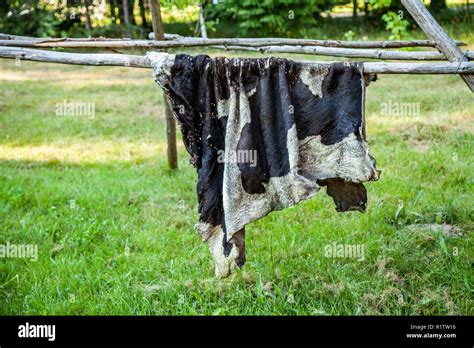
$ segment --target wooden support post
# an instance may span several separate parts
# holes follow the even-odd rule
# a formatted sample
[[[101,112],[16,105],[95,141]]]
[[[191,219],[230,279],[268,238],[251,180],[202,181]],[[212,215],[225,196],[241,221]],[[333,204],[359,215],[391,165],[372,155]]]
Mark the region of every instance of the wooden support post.
[[[456,62],[460,63],[469,61],[465,54],[464,54],[429,12],[420,0],[402,0],[402,3],[421,28],[431,40],[435,42],[438,49],[441,53],[443,53],[450,62]],[[473,93],[474,91],[474,74],[462,74],[461,76]]]
[[[166,123],[167,129],[167,154],[169,166],[172,169],[177,169],[178,167],[177,155],[176,132],[176,122],[173,115],[168,102],[166,95],[163,95],[163,101],[165,112]],[[152,23],[154,35],[156,40],[164,40],[164,28],[163,23],[161,17],[160,5],[159,0],[149,0],[150,9],[152,16]]]

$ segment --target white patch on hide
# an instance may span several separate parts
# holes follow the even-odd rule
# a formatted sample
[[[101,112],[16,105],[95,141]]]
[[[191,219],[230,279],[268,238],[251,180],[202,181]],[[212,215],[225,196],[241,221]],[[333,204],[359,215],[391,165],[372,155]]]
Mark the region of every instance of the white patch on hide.
[[[323,97],[322,92],[322,84],[324,79],[329,71],[329,67],[322,65],[316,65],[304,64],[301,69],[299,77],[304,84],[307,85],[310,90],[314,96],[318,96],[321,98]]]
[[[247,97],[251,97],[252,96],[256,93],[257,89],[256,87],[252,89],[247,93]]]
[[[238,266],[235,261],[239,255],[239,251],[236,245],[232,243],[232,248],[228,256],[225,256],[223,243],[224,235],[221,226],[214,226],[200,221],[195,227],[201,235],[203,241],[207,241],[209,249],[213,257],[215,265],[215,273],[217,278],[223,278],[229,276],[233,271]]]
[[[218,118],[224,117],[228,117],[229,105],[229,100],[227,99],[219,99],[217,105]]]
[[[272,177],[265,186],[265,192],[261,194],[247,194],[242,185],[241,173],[237,163],[232,163],[229,158],[225,158],[223,185],[223,203],[227,236],[227,240],[231,240],[232,236],[247,224],[260,218],[275,210],[279,210],[297,203],[314,195],[319,189],[318,185],[298,174],[297,170],[298,164],[298,144],[295,126],[287,132],[287,144],[290,161],[290,171],[287,175],[280,177]],[[228,115],[225,143],[226,147],[226,156],[236,151],[244,126],[251,121],[250,116],[250,108],[247,95],[243,93],[244,87],[240,85],[240,94],[231,87],[230,92]]]
[[[297,135],[296,124],[294,123],[287,133],[287,146],[289,157],[289,162],[290,170],[292,170],[296,169],[298,165],[299,153],[299,147]]]
[[[315,179],[340,178],[344,180],[356,183],[378,179],[378,172],[374,167],[369,155],[369,148],[365,141],[359,141],[356,136],[352,133],[339,142],[332,145],[324,145],[321,141],[321,136],[310,136],[300,141],[300,168],[303,175],[310,176]]]
[[[216,227],[217,226],[213,226],[208,223],[204,222],[198,222],[194,227],[197,231],[201,237],[203,242],[207,241],[212,234],[213,234]]]
[[[147,52],[146,57],[150,62],[153,69],[153,76],[156,83],[160,85],[164,90],[166,85],[169,81],[171,74],[171,69],[174,64],[175,60],[175,55],[161,52]]]

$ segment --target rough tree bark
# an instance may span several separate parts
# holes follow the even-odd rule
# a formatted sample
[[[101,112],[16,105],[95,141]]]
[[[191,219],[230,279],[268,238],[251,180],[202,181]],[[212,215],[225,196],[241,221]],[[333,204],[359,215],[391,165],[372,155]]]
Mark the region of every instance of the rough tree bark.
[[[93,66],[116,66],[136,68],[151,68],[149,60],[144,56],[117,54],[96,54],[70,53],[23,48],[0,46],[0,58],[18,59],[54,63]],[[455,63],[402,63],[364,62],[363,64],[365,73],[387,74],[445,74],[474,73],[474,63],[469,62]],[[320,64],[328,64],[335,63],[330,61],[304,61],[294,60],[298,62]]]
[[[155,40],[163,40],[164,38],[164,28],[161,17],[161,13],[160,4],[159,0],[149,0],[149,5],[152,18],[153,31],[155,36]]]
[[[130,37],[132,36],[130,24],[130,16],[128,0],[122,0],[123,15],[125,28],[128,35]]]
[[[92,47],[110,47],[119,48],[134,47],[157,48],[161,49],[200,46],[206,46],[223,45],[228,47],[233,46],[263,47],[270,46],[290,46],[348,48],[385,48],[420,47],[437,47],[436,42],[429,40],[403,40],[381,41],[352,41],[330,40],[294,39],[266,38],[244,38],[240,39],[230,38],[224,38],[206,39],[190,37],[184,37],[174,34],[164,34],[165,41],[155,41],[153,32],[149,40],[112,39],[108,38],[44,38],[20,36],[0,33],[0,40],[2,40],[2,45],[11,46],[19,45],[19,47],[27,47],[31,45],[51,48],[56,47],[83,48]],[[466,45],[462,42],[456,41],[456,45],[461,46]],[[3,40],[11,40],[10,44]]]
[[[92,27],[91,22],[91,20],[88,5],[89,7],[88,0],[81,0],[81,2],[84,8],[84,13],[86,21],[85,22],[86,29],[89,33],[90,32]]]

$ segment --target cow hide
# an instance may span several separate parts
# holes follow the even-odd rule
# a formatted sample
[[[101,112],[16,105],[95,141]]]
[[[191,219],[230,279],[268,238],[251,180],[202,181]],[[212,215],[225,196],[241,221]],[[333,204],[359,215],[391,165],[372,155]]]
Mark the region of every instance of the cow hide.
[[[338,211],[365,210],[368,196],[362,182],[377,180],[379,175],[365,139],[364,112],[364,97],[365,89],[362,65],[357,63],[318,64],[297,62],[279,58],[239,59],[219,57],[179,55],[150,52],[146,55],[152,64],[155,81],[163,88],[181,128],[184,144],[198,173],[197,188],[200,218],[196,227],[203,240],[207,241],[216,265],[216,276],[221,277],[229,275],[235,266],[242,266],[245,261],[245,226],[273,211],[292,206],[315,195],[322,186],[327,186],[327,192],[333,199]]]

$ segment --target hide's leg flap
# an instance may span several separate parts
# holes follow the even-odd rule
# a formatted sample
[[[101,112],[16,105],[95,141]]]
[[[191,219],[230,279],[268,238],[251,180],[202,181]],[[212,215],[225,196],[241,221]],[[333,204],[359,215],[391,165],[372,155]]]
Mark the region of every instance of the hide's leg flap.
[[[237,251],[237,255],[235,259],[235,262],[238,267],[241,268],[243,267],[246,261],[245,246],[245,228],[243,228],[233,235],[234,236],[230,239],[229,243],[233,244]]]
[[[215,273],[217,278],[224,278],[230,276],[237,267],[242,268],[246,260],[245,253],[245,229],[243,228],[234,234],[230,240],[228,241],[220,225],[214,226],[201,222],[195,226],[201,236],[203,241],[207,242],[215,264]]]
[[[378,75],[375,73],[364,73],[364,82],[366,87],[368,87],[372,81],[373,82],[374,82],[378,80]]]
[[[367,192],[363,184],[357,183],[347,182],[339,178],[332,178],[318,181],[319,186],[327,186],[327,194],[332,197],[336,207],[336,211],[341,212],[356,210],[361,212],[365,212],[367,203]]]

